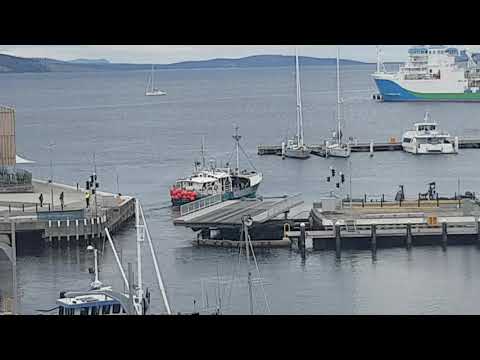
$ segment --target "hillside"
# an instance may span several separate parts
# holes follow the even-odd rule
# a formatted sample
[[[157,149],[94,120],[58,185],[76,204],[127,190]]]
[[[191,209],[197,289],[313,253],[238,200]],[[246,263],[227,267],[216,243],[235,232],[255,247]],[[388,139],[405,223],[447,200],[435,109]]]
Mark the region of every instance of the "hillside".
[[[107,60],[103,59],[92,60],[84,59],[80,59],[69,61],[63,61],[51,59],[27,58],[23,58],[7,55],[0,54],[0,73],[48,72],[67,72],[90,71],[114,71],[143,70],[150,69],[152,64],[129,64],[111,63]],[[267,67],[294,66],[294,56],[272,55],[258,55],[235,59],[215,59],[199,61],[188,61],[170,64],[159,64],[155,65],[155,69],[186,69],[219,68],[234,68]],[[335,65],[337,59],[327,58],[300,57],[300,62],[302,66],[312,66]],[[352,60],[340,59],[341,65],[367,65],[369,64]]]

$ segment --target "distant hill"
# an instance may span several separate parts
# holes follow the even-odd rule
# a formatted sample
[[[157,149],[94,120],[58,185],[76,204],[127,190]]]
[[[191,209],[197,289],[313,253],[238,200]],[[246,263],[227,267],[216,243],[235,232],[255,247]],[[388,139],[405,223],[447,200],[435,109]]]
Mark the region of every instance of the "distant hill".
[[[130,64],[112,63],[105,59],[78,59],[70,61],[62,61],[53,59],[27,58],[23,58],[7,55],[0,54],[0,73],[45,72],[67,72],[90,71],[110,71],[145,70],[151,68],[151,64]],[[237,68],[294,66],[294,56],[272,55],[258,55],[235,59],[215,59],[199,61],[188,61],[170,64],[160,64],[154,65],[156,69],[196,69],[219,68]],[[311,66],[336,65],[336,59],[329,58],[300,57],[300,62],[301,66]],[[340,59],[341,65],[368,65],[370,64],[352,60]]]
[[[76,60],[72,60],[68,61],[69,63],[78,64],[110,64],[110,61],[109,61],[105,59],[74,59]]]

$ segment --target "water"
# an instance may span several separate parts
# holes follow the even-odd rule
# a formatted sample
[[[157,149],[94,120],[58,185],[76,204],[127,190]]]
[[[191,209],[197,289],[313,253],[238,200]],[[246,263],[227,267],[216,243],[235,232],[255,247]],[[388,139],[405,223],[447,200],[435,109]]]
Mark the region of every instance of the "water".
[[[17,153],[37,162],[28,168],[39,178],[50,177],[50,157],[54,166],[54,181],[72,184],[84,182],[93,170],[94,151],[102,190],[117,192],[117,175],[120,193],[137,195],[144,207],[174,311],[188,312],[203,306],[208,293],[208,307],[214,307],[221,301],[224,314],[245,314],[249,312],[245,270],[235,250],[192,247],[193,231],[173,226],[168,191],[177,177],[189,174],[200,151],[201,136],[205,134],[208,156],[226,162],[233,147],[233,123],[239,124],[244,147],[257,168],[265,174],[260,191],[263,196],[301,192],[306,203],[311,203],[333,187],[324,181],[331,165],[348,174],[348,160],[313,157],[306,161],[282,160],[278,157],[257,157],[257,144],[279,144],[283,136],[295,130],[295,85],[293,68],[194,70],[159,71],[157,77],[160,87],[169,93],[163,97],[144,97],[144,90],[148,72],[13,74],[0,76],[0,104],[14,105],[17,110]],[[445,254],[437,247],[414,248],[410,254],[403,249],[380,249],[374,263],[368,251],[345,251],[339,263],[331,252],[310,252],[304,262],[296,252],[285,249],[257,250],[256,254],[272,314],[400,314],[479,313],[480,305],[474,301],[480,294],[480,252],[474,247],[450,247]],[[345,102],[346,136],[356,136],[360,141],[397,139],[429,110],[442,127],[458,136],[480,136],[480,104],[389,104],[370,101],[375,86],[369,76],[375,67],[357,66],[342,68],[342,85]],[[454,195],[460,177],[461,192],[478,190],[480,150],[461,150],[460,154],[435,157],[416,157],[401,152],[377,153],[372,159],[365,153],[351,154],[352,192],[357,198],[365,194],[394,196],[399,184],[404,184],[407,196],[426,191],[428,181],[436,181],[439,194]],[[92,266],[93,255],[73,246],[69,249],[46,249],[41,253],[21,256],[18,260],[18,275],[21,311],[26,314],[53,307],[60,290],[87,288],[91,278],[87,268]],[[320,143],[335,126],[335,69],[331,67],[307,67],[301,72],[306,143]],[[115,236],[124,264],[135,259],[135,233],[133,225]],[[123,284],[108,245],[101,260],[101,279],[121,289]],[[145,246],[144,281],[152,290],[154,313],[163,310],[151,260]],[[256,314],[266,310],[261,289],[257,284],[254,288]],[[237,278],[233,284],[214,280],[217,276],[223,279]],[[56,145],[50,152],[48,145],[52,141]],[[202,282],[209,279],[204,288],[202,301]],[[344,192],[348,192],[348,176]]]

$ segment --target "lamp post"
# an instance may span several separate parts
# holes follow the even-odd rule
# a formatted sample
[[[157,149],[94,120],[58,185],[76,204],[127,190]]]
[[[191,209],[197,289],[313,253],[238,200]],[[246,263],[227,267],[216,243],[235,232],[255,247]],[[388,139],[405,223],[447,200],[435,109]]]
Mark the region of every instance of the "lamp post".
[[[55,147],[55,143],[51,142],[50,142],[48,146],[49,150],[50,164],[50,177],[49,181],[50,187],[51,199],[52,211],[54,210],[54,206],[53,187],[53,148]]]

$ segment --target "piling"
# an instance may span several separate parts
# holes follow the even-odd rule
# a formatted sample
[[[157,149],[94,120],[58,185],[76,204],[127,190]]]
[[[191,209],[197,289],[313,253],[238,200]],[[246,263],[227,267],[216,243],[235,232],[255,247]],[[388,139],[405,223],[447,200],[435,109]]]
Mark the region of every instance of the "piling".
[[[305,242],[306,242],[305,223],[301,223],[300,226],[300,231],[299,246],[300,252],[301,250],[302,257],[305,256],[305,250],[306,246]]]
[[[407,230],[406,237],[407,250],[410,250],[412,245],[412,233],[411,224],[407,224],[406,227],[406,232]]]
[[[442,248],[444,251],[446,250],[448,238],[447,233],[447,224],[448,223],[444,222],[442,224]]]
[[[340,225],[336,224],[335,227],[336,248],[336,258],[339,259],[341,258],[341,238]]]

